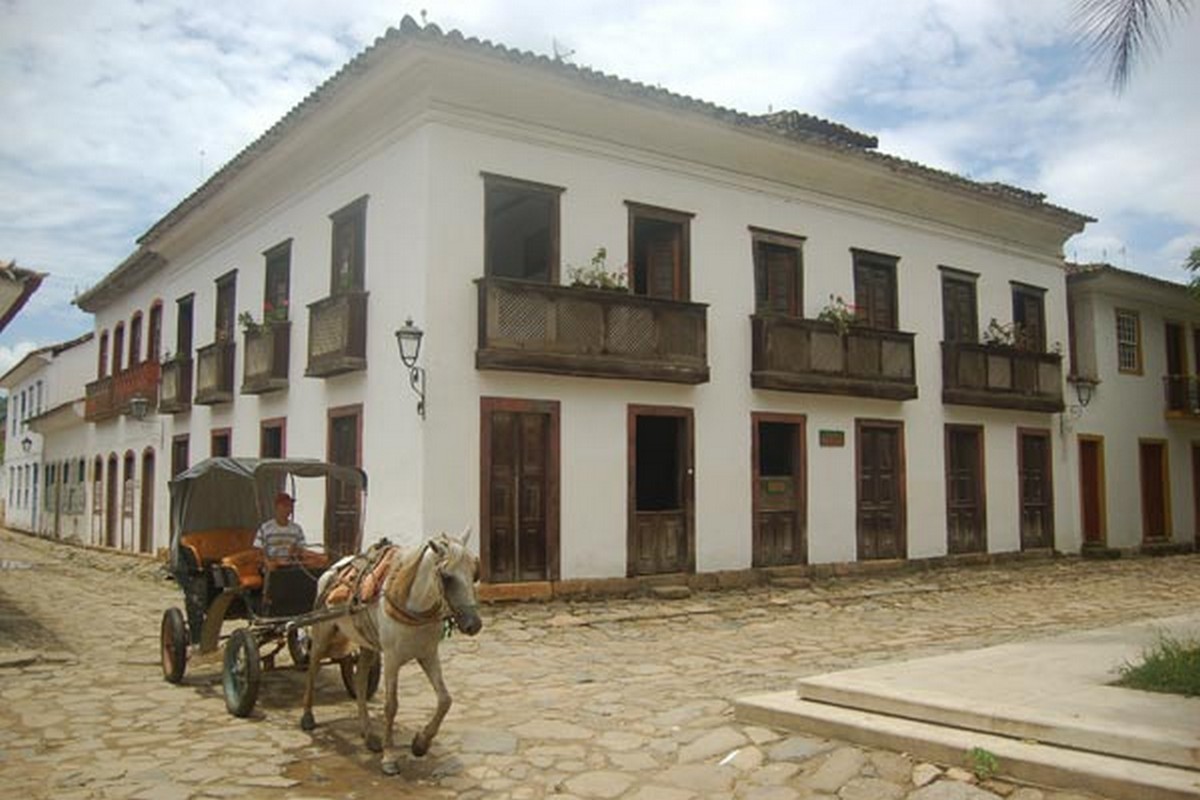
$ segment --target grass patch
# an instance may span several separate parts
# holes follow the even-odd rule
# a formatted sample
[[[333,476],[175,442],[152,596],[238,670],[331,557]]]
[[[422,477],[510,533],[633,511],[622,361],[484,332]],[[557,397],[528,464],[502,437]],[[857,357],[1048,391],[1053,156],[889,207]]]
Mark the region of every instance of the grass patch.
[[[1142,662],[1136,664],[1126,663],[1119,668],[1120,677],[1114,685],[1149,691],[1176,694],[1192,697],[1200,696],[1200,641],[1194,639],[1182,640],[1163,634],[1157,643],[1143,652]]]

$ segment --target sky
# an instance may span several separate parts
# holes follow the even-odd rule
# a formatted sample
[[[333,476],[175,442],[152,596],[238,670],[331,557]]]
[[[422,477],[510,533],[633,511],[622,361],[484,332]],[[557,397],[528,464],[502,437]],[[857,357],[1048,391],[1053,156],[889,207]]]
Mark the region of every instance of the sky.
[[[0,259],[50,273],[41,290],[0,337],[0,374],[33,347],[67,339],[92,328],[91,318],[70,304],[75,294],[95,283],[133,251],[137,237],[315,87],[406,14],[473,36],[540,53],[568,53],[572,62],[751,113],[793,108],[878,136],[880,150],[982,181],[1002,181],[1047,194],[1047,201],[1099,218],[1064,247],[1068,260],[1104,262],[1170,279],[1186,280],[1181,264],[1200,239],[1200,7],[1172,26],[1162,48],[1141,64],[1124,93],[1113,93],[1103,68],[1089,60],[1072,24],[1073,0],[845,0],[776,0],[625,2],[574,0],[427,0],[412,5],[381,0],[0,0]]]

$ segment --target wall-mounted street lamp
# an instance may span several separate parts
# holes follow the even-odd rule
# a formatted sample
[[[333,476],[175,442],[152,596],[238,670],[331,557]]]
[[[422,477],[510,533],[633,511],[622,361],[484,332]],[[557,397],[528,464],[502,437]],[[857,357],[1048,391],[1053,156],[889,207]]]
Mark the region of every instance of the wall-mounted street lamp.
[[[149,402],[147,398],[137,395],[130,399],[129,404],[129,416],[134,419],[139,421],[145,419],[149,409]]]
[[[402,362],[409,371],[409,381],[411,387],[418,397],[417,412],[421,418],[425,419],[425,369],[417,365],[424,332],[413,324],[412,317],[407,317],[404,326],[395,332]]]
[[[1094,395],[1095,389],[1100,380],[1094,378],[1079,376],[1072,376],[1069,380],[1074,387],[1079,406],[1086,409]]]
[[[28,454],[31,450],[33,443],[32,439],[28,436],[25,436],[21,441],[21,445],[24,453]]]

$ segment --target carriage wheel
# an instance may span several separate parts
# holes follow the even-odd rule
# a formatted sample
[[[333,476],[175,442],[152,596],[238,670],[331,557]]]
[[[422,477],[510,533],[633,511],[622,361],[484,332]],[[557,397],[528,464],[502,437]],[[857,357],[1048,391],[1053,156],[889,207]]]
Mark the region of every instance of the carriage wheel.
[[[261,662],[257,643],[253,634],[250,630],[244,628],[234,631],[225,645],[223,679],[224,693],[227,709],[233,716],[244,717],[249,715],[256,703],[261,675]]]
[[[308,630],[302,627],[290,628],[287,634],[287,646],[289,654],[295,666],[300,669],[307,668],[310,656],[312,641]]]
[[[357,700],[355,679],[359,654],[344,657],[339,663],[340,671],[343,683],[350,697]],[[373,666],[368,676],[367,695],[368,700],[372,699],[378,690],[381,676],[381,659],[377,657],[374,661]]]
[[[188,633],[182,612],[173,606],[165,611],[162,618],[160,638],[161,646],[161,661],[164,679],[172,683],[178,683],[182,680],[186,667],[188,640]]]

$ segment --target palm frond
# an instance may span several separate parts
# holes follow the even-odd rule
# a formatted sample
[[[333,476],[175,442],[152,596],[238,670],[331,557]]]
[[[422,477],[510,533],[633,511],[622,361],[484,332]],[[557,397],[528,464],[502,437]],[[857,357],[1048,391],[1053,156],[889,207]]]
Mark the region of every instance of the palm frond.
[[[1160,48],[1164,27],[1190,12],[1192,0],[1078,0],[1075,11],[1075,27],[1094,60],[1107,63],[1107,70],[1114,90],[1119,92],[1126,87],[1135,64],[1150,51],[1156,51]]]

